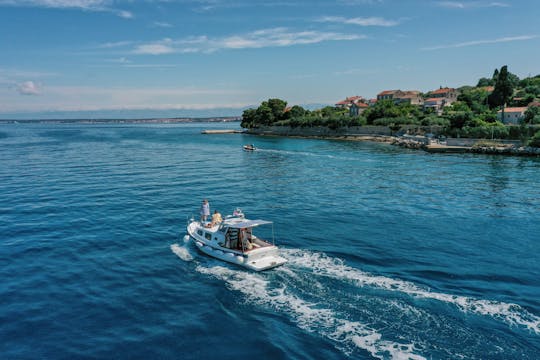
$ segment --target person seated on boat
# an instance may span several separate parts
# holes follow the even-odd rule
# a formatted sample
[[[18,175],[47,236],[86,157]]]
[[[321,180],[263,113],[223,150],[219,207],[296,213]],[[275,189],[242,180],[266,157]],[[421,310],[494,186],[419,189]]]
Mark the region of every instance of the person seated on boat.
[[[212,219],[210,224],[207,224],[207,227],[212,227],[219,224],[223,221],[222,218],[221,214],[216,210],[215,209],[213,216],[212,214]]]
[[[250,250],[254,247],[253,246],[251,242],[251,234],[250,229],[246,228],[240,231],[240,248],[241,248],[245,250]]]
[[[238,245],[238,230],[236,229],[229,229],[229,230],[225,236],[225,247],[228,248],[232,249],[236,249]]]

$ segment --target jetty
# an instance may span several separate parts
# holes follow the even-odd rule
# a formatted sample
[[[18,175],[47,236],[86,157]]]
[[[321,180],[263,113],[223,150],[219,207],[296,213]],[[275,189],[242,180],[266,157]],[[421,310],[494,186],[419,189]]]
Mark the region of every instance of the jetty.
[[[210,130],[202,130],[201,133],[204,134],[226,134],[241,133],[245,132],[243,130],[225,129],[220,129],[214,130],[208,129]]]
[[[471,152],[471,147],[465,146],[452,146],[441,144],[430,144],[425,146],[424,145],[423,150],[424,150],[431,153],[464,153]]]

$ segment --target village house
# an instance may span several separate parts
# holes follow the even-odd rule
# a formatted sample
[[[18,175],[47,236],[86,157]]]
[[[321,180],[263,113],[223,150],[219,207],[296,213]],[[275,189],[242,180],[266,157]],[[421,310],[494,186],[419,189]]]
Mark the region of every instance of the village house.
[[[338,102],[334,105],[338,108],[349,109],[349,116],[356,116],[360,115],[363,111],[369,107],[369,105],[365,103],[365,99],[361,96],[351,96],[353,97],[348,97],[344,100]]]
[[[361,114],[368,108],[369,108],[369,105],[363,102],[356,102],[358,103],[353,103],[349,109],[349,112],[350,116],[357,116]]]
[[[504,120],[503,122],[502,115],[502,109],[497,112],[497,119],[505,124],[519,124],[520,120],[524,118],[525,111],[527,110],[527,107],[508,107],[504,109]]]
[[[428,98],[424,100],[424,109],[432,109],[439,115],[441,115],[444,107],[448,106],[457,101],[458,92],[456,89],[452,88],[445,87],[445,88],[440,87],[439,89],[432,91],[428,92]]]
[[[423,105],[423,99],[420,91],[412,90],[405,91],[399,90],[385,90],[377,95],[377,100],[391,100],[397,104],[402,103],[406,103],[414,105]]]

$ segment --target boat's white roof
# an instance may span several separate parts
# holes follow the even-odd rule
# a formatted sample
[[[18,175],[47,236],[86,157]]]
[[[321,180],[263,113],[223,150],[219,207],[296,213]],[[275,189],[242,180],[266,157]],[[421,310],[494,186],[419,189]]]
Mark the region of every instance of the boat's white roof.
[[[228,219],[224,222],[228,227],[233,228],[250,228],[262,225],[271,224],[273,223],[271,221],[261,220],[253,220],[243,219],[240,221],[230,221],[230,219]]]

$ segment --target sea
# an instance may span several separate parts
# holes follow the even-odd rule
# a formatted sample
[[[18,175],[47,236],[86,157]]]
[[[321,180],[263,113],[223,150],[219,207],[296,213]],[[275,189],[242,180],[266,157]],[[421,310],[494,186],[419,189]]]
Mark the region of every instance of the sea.
[[[540,158],[463,154],[430,154],[379,143],[225,134],[200,134],[204,129],[239,129],[239,122],[168,124],[0,124],[0,359],[497,359],[540,359]],[[274,239],[288,263],[280,267],[258,273],[200,254],[192,242],[184,240],[188,219],[198,216],[203,198],[225,216],[240,207],[248,218],[273,221]],[[254,143],[257,151],[242,151],[242,145]]]

